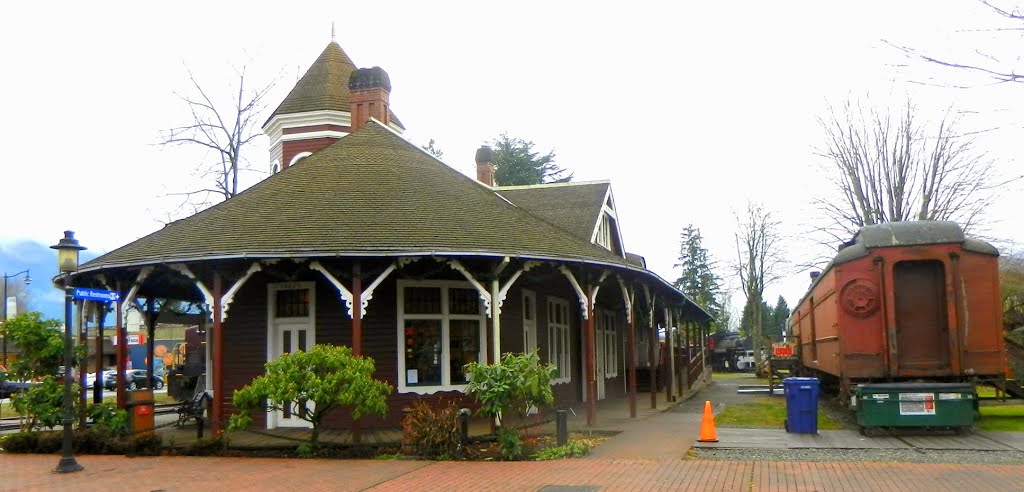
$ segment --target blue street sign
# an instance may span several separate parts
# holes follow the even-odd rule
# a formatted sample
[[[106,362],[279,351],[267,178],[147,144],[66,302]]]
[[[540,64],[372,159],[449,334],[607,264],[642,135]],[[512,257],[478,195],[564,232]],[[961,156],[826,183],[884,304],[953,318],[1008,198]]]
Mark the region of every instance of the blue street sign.
[[[83,288],[73,288],[73,297],[77,300],[82,300],[106,302],[115,302],[119,300],[120,296],[118,292],[109,291],[97,289]]]

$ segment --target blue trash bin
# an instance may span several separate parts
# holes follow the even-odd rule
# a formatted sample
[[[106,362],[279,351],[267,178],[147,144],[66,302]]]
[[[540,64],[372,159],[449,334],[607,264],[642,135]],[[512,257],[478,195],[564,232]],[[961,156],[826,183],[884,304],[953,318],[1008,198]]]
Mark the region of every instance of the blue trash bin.
[[[790,377],[783,380],[783,385],[786,401],[786,432],[817,434],[817,418],[818,400],[820,389],[820,384],[817,378]]]

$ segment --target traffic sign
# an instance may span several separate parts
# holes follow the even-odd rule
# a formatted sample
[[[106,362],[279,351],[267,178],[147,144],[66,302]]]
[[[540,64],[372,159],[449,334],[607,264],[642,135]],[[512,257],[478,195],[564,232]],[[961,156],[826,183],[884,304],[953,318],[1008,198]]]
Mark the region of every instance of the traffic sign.
[[[106,302],[115,302],[119,300],[120,296],[118,292],[97,289],[83,288],[73,288],[73,297],[77,300],[82,300]]]

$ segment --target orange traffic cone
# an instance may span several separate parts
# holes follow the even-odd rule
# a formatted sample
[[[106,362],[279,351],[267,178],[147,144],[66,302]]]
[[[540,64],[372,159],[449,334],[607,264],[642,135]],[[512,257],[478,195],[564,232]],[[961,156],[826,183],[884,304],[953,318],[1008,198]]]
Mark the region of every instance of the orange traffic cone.
[[[707,400],[705,403],[699,438],[698,442],[718,442],[717,432],[715,428],[714,419],[711,402]]]

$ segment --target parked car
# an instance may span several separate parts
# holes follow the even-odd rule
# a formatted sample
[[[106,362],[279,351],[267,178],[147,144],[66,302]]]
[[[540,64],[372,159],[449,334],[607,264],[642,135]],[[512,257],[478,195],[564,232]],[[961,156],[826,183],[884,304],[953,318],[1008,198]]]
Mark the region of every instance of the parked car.
[[[107,382],[112,379],[116,378],[116,371],[117,370],[113,369],[102,371],[102,379],[104,383],[104,387],[107,387]],[[87,373],[85,380],[85,385],[87,389],[92,389],[94,386],[96,377],[95,373]]]
[[[145,386],[146,374],[147,370],[143,369],[128,370],[125,374],[126,378],[126,385],[127,389],[132,390],[138,389]],[[104,387],[109,390],[115,389],[116,385],[116,371],[112,371],[110,375],[104,374]],[[161,376],[154,374],[152,380],[151,388],[156,389],[162,389],[165,384]]]
[[[8,372],[4,366],[0,365],[0,399],[7,398],[15,393],[27,391],[32,383],[20,381],[13,381],[8,379]]]

